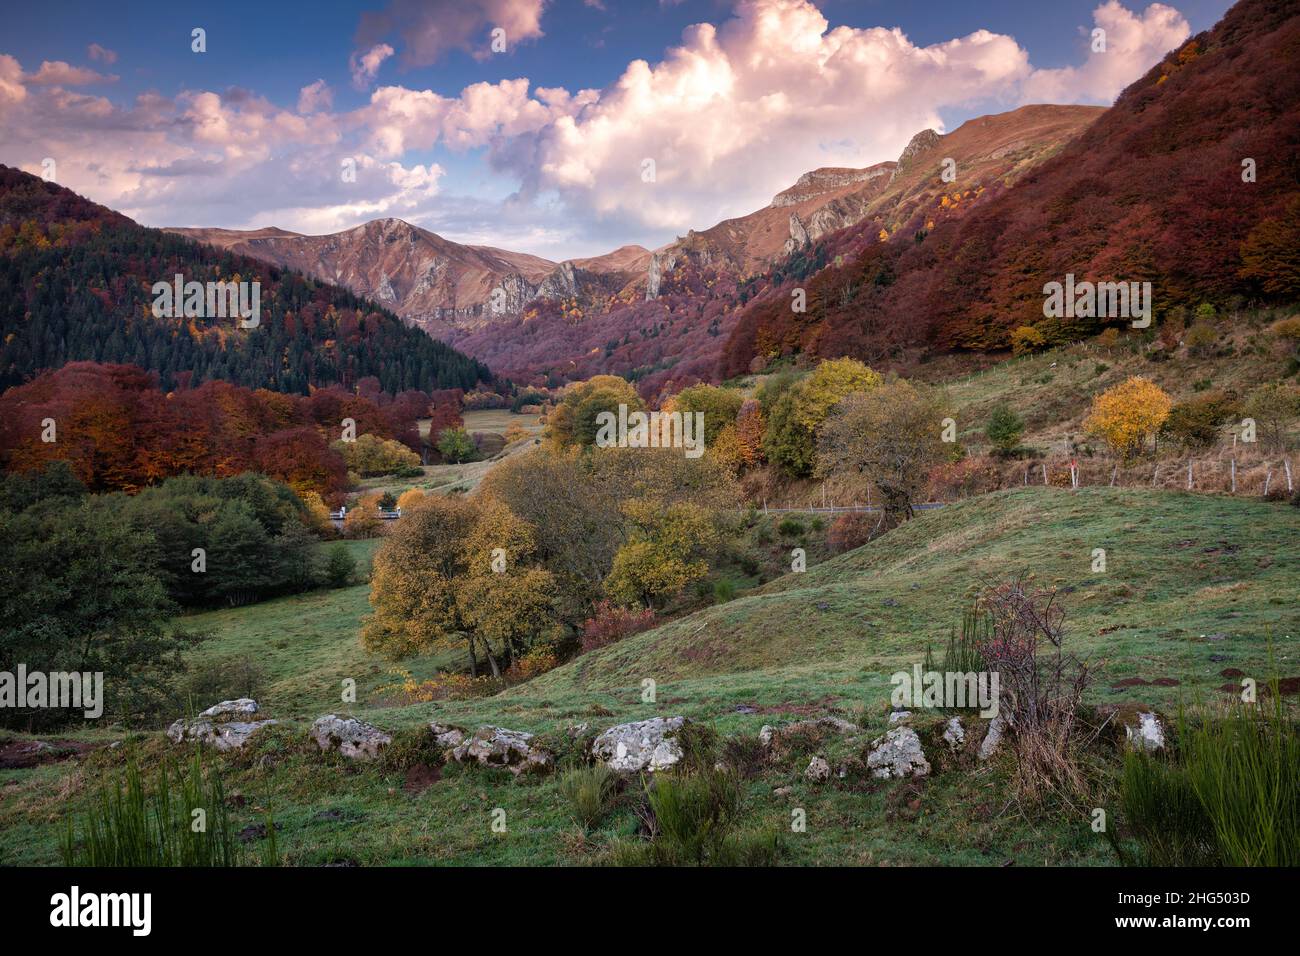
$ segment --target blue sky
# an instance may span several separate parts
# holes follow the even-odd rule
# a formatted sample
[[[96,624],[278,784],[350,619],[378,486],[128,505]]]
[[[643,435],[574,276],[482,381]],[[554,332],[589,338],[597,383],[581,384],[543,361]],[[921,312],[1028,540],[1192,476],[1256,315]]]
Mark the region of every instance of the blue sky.
[[[747,211],[814,165],[864,165],[894,156],[912,133],[928,124],[950,130],[971,117],[1037,100],[1106,103],[1184,36],[1209,28],[1229,6],[1222,0],[1175,0],[1166,7],[1140,3],[1008,0],[996,3],[817,0],[587,2],[580,0],[389,0],[365,5],[235,2],[216,4],[65,2],[11,5],[0,42],[0,161],[37,171],[46,155],[59,159],[59,180],[150,225],[283,226],[309,232],[327,231],[394,214],[459,240],[496,244],[554,257],[593,254],[629,241],[654,247],[678,233]],[[1100,22],[1111,32],[1111,48],[1103,58],[1089,52],[1089,32]],[[650,192],[635,174],[644,158],[656,158],[660,175]],[[339,183],[336,166],[349,157],[360,165],[357,183]],[[507,52],[488,51],[491,29],[505,23]],[[377,49],[378,68],[357,77],[357,58]],[[206,29],[207,52],[190,51],[190,30]],[[317,82],[326,96],[310,105],[302,91]],[[563,89],[563,103],[538,91]],[[900,28],[903,39],[871,28]]]

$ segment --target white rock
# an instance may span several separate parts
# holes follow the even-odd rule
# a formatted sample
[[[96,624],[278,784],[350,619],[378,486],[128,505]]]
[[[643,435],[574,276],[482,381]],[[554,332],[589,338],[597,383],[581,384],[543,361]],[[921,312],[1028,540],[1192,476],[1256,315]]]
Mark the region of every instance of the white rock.
[[[249,722],[232,721],[221,723],[201,718],[190,720],[178,720],[172,724],[167,733],[168,737],[175,743],[179,744],[187,741],[205,744],[223,752],[242,748],[255,733],[264,727],[278,723],[273,719]]]
[[[224,701],[210,707],[199,714],[199,718],[214,718],[222,716],[251,715],[259,712],[259,704],[251,698],[240,698],[233,700]]]
[[[255,714],[259,711],[259,704],[249,697],[220,702],[208,708],[192,719],[179,719],[168,728],[167,735],[174,743],[197,742],[211,746],[221,752],[242,748],[257,731],[277,722],[273,720],[251,721],[237,721],[230,718]]]
[[[890,713],[888,716],[888,723],[892,725],[893,724],[907,721],[911,719],[912,715],[911,711],[896,711]]]
[[[822,756],[814,756],[805,771],[805,778],[810,781],[819,783],[827,781],[830,777],[831,771],[829,764]]]
[[[965,740],[965,730],[959,717],[955,716],[948,720],[942,737],[952,750],[956,750],[960,748]]]
[[[324,752],[337,747],[342,755],[350,759],[375,759],[392,740],[391,736],[368,723],[354,718],[344,718],[330,713],[319,718],[312,725],[311,736]]]
[[[658,771],[676,765],[684,755],[681,747],[674,735],[686,723],[686,718],[678,716],[669,718],[660,717],[614,726],[598,735],[592,745],[592,755],[618,772]]]
[[[534,735],[526,732],[491,726],[484,726],[477,729],[472,736],[462,742],[451,751],[452,758],[458,762],[476,762],[481,765],[491,767],[503,767],[516,774],[528,771],[549,769],[552,764],[552,757],[546,750],[533,744]]]
[[[923,777],[928,775],[931,769],[922,749],[920,739],[914,730],[906,726],[899,726],[890,730],[883,736],[872,742],[872,749],[866,761],[873,777],[884,779],[894,777]]]
[[[994,754],[998,748],[1006,728],[1006,722],[1000,713],[993,717],[988,726],[986,734],[980,745],[978,756],[980,761],[986,760]]]
[[[1126,739],[1129,746],[1136,750],[1153,751],[1164,749],[1165,743],[1165,736],[1163,727],[1159,719],[1153,712],[1138,712],[1138,726],[1126,725]]]
[[[435,722],[431,722],[429,726],[438,745],[446,749],[454,748],[464,742],[466,732],[456,727]]]

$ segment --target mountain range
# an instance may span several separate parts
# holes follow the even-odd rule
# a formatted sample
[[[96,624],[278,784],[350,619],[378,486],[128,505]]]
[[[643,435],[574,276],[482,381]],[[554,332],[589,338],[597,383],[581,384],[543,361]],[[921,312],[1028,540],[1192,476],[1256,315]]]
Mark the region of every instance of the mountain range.
[[[830,167],[808,171],[755,212],[687,233],[654,250],[629,245],[596,257],[555,262],[525,253],[455,242],[397,219],[382,219],[331,235],[309,236],[280,230],[172,229],[188,239],[344,287],[521,384],[555,384],[604,372],[626,375],[650,398],[698,381],[718,381],[792,358],[849,355],[884,364],[907,364],[939,351],[1006,349],[1015,330],[1029,326],[1046,345],[1097,333],[1104,321],[1044,318],[1043,284],[1073,275],[1080,281],[1151,281],[1157,321],[1205,303],[1292,301],[1300,295],[1300,233],[1300,5],[1294,0],[1242,0],[1211,30],[1189,39],[1123,92],[1112,107],[1033,105],[970,120],[949,133],[919,130],[896,160],[856,168]],[[790,306],[799,289],[806,308]]]

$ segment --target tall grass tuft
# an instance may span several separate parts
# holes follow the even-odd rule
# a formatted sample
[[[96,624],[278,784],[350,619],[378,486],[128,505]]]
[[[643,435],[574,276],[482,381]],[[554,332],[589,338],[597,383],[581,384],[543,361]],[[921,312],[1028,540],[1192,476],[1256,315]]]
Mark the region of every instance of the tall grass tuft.
[[[740,831],[735,827],[741,806],[741,787],[735,775],[729,772],[710,769],[692,774],[662,773],[645,789],[649,812],[645,820],[652,834],[649,841],[616,843],[613,848],[612,862],[621,866],[752,866],[773,865],[781,849],[777,832]]]
[[[1191,782],[1212,824],[1222,864],[1233,866],[1300,866],[1300,735],[1286,711],[1275,681],[1269,700],[1255,712],[1239,702],[1223,719],[1201,722],[1192,729],[1182,747]]]
[[[976,606],[964,612],[960,629],[953,629],[941,659],[936,661],[932,647],[927,645],[923,668],[927,672],[954,673],[979,673],[986,670],[986,661],[979,648],[992,642],[993,634],[993,619]],[[977,704],[965,710],[978,710]],[[952,712],[956,713],[960,710],[953,708]]]
[[[1110,840],[1122,862],[1141,865],[1300,866],[1300,735],[1275,686],[1268,703],[1256,708],[1236,702],[1225,713],[1189,719],[1181,713],[1178,722],[1178,749],[1173,758],[1142,753],[1127,755],[1120,781],[1120,802],[1127,834],[1138,843],[1138,855],[1127,854],[1117,839]]]
[[[136,764],[128,764],[124,778],[102,785],[90,808],[83,817],[79,835],[71,817],[60,845],[64,865],[99,867],[193,867],[234,866],[239,862],[220,775],[214,770],[205,773],[200,752],[196,753],[186,769],[164,761],[153,787],[148,789]],[[274,824],[267,819],[271,843],[265,861],[275,864]]]
[[[603,763],[588,767],[577,767],[568,771],[560,778],[558,786],[561,794],[568,802],[575,820],[588,830],[598,824],[608,812],[617,790],[617,775]]]

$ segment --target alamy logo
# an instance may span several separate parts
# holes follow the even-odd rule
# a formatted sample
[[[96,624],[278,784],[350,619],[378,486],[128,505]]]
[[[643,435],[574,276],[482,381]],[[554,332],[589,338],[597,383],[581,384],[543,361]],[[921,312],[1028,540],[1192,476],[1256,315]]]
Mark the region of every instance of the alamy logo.
[[[150,291],[155,297],[151,311],[155,318],[240,318],[239,327],[247,329],[257,328],[260,323],[260,282],[186,282],[182,274],[176,274],[172,282],[160,281],[153,284]]]
[[[1074,273],[1067,273],[1064,282],[1047,282],[1043,288],[1044,300],[1043,313],[1046,318],[1116,318],[1133,319],[1132,328],[1146,328],[1151,324],[1152,284],[1148,282],[1075,282]]]
[[[73,885],[69,893],[56,893],[51,898],[50,925],[61,928],[90,927],[130,927],[136,937],[148,936],[151,931],[151,893],[81,893],[78,886]]]
[[[996,716],[999,710],[1000,684],[998,672],[954,672],[922,671],[921,664],[916,664],[911,672],[901,671],[891,676],[890,681],[894,686],[891,696],[891,705],[896,708],[941,708],[950,709],[979,708],[980,716],[990,718]]]
[[[0,671],[0,708],[41,708],[82,709],[85,719],[95,719],[103,714],[103,672],[54,672],[28,671],[24,664],[18,664],[16,672]]]
[[[688,459],[699,458],[704,452],[704,413],[659,412],[629,411],[627,404],[621,403],[617,415],[611,411],[602,411],[595,416],[598,428],[595,443],[598,447],[667,448],[683,448]]]

